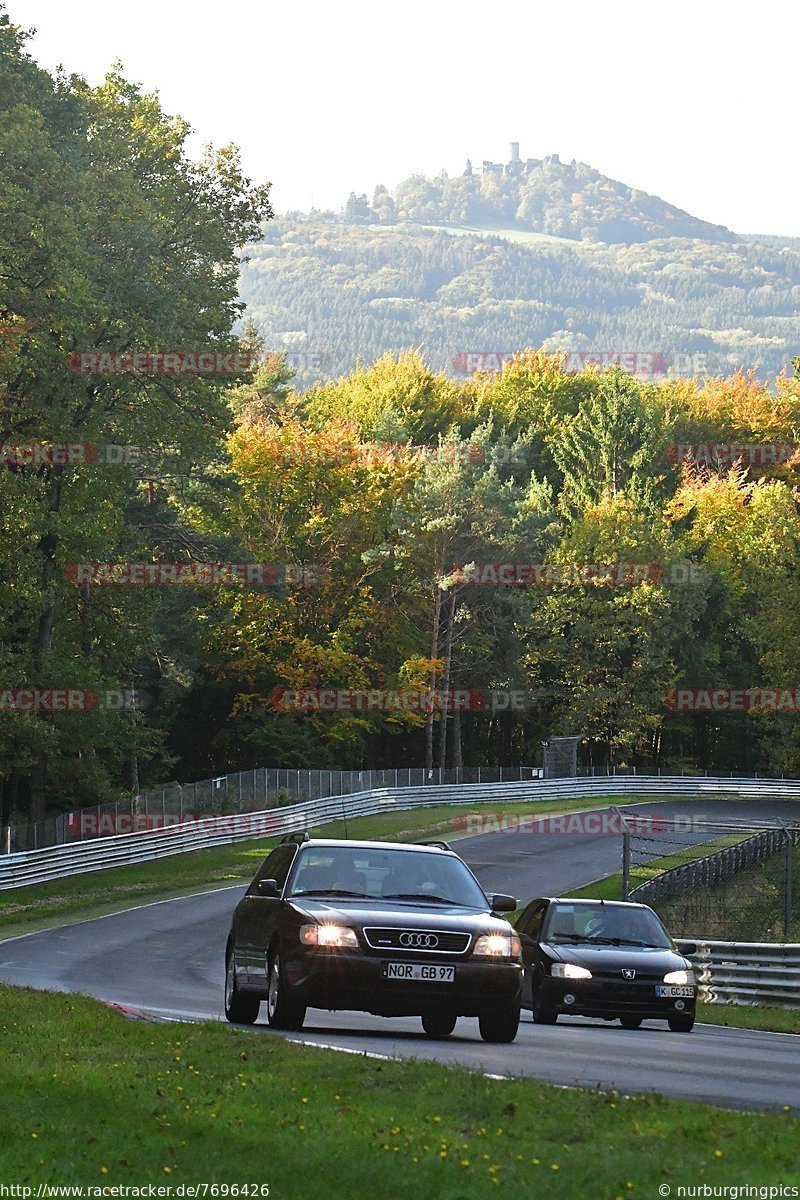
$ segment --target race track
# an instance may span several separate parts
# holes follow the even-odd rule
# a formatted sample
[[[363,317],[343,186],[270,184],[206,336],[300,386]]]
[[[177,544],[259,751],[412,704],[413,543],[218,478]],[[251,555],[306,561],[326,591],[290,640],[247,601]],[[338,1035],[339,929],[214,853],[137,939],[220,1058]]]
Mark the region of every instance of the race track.
[[[275,1034],[262,1023],[254,1028],[255,1036],[289,1036],[292,1040],[381,1055],[430,1059],[506,1076],[530,1075],[552,1083],[619,1090],[629,1094],[651,1091],[738,1108],[800,1108],[800,1040],[795,1036],[697,1025],[690,1035],[674,1034],[659,1022],[647,1022],[638,1030],[622,1030],[619,1025],[562,1017],[556,1026],[535,1026],[527,1012],[513,1045],[491,1045],[480,1041],[476,1019],[460,1019],[451,1038],[435,1042],[423,1036],[418,1018],[383,1019],[365,1014],[311,1010],[301,1034]],[[244,889],[239,886],[185,898],[145,905],[126,912],[0,942],[0,981],[57,991],[80,992],[166,1018],[222,1019],[223,953],[232,911]],[[506,832],[462,839],[456,845],[487,891],[510,892],[525,901],[537,895],[564,893],[619,869],[620,837]],[[800,818],[800,803],[776,802],[707,802],[702,806],[707,818],[741,822]],[[638,813],[687,813],[685,802],[637,805]],[[687,842],[702,840],[697,832],[684,835]]]

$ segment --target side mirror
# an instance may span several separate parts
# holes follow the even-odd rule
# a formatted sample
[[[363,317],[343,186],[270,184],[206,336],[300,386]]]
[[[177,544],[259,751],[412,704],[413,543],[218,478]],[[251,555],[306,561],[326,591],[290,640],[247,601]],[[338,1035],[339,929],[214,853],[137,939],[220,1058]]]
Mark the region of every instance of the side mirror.
[[[680,953],[685,957],[691,956],[697,953],[697,944],[693,942],[683,942],[680,949]]]
[[[513,897],[502,894],[496,894],[491,897],[491,908],[493,912],[514,912],[518,907],[518,901]]]
[[[277,882],[274,878],[266,878],[259,881],[257,888],[257,894],[263,897],[269,897],[276,898],[280,896],[280,888]]]

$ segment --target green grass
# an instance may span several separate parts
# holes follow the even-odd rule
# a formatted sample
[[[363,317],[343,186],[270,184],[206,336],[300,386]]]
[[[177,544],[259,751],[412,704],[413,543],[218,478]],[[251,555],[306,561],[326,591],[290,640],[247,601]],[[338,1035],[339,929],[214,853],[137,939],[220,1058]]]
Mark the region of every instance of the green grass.
[[[800,848],[793,851],[793,883],[789,930],[785,924],[785,906],[786,868],[785,851],[781,850],[757,866],[737,872],[732,879],[719,885],[688,889],[679,896],[658,903],[659,916],[672,927],[700,931],[705,938],[759,942],[796,941],[800,930],[800,866]]]
[[[610,900],[622,900],[622,873],[617,873],[580,888],[569,890],[570,897]]]
[[[697,1008],[697,1020],[709,1024],[721,1026],[800,1034],[800,1010],[763,1007],[759,1006],[698,1003]]]
[[[382,1061],[294,1045],[278,1036],[212,1024],[172,1025],[133,1022],[87,998],[0,987],[4,1096],[0,1161],[4,1182],[35,1187],[42,1182],[100,1187],[212,1183],[268,1185],[271,1200],[363,1200],[474,1200],[497,1195],[597,1200],[658,1196],[659,1184],[702,1184],[768,1184],[796,1180],[799,1124],[792,1113],[740,1113],[655,1097],[626,1098],[617,1094],[556,1089],[532,1080],[490,1080],[475,1072],[412,1061]]]
[[[176,855],[149,863],[97,871],[37,885],[0,891],[0,939],[62,923],[66,919],[82,919],[114,912],[141,903],[249,881],[277,838],[254,840]],[[442,838],[450,841],[465,832],[458,824],[459,818],[489,809],[484,805],[442,805],[333,822],[313,830],[316,836],[405,840]],[[521,802],[492,806],[491,812],[542,815],[601,807],[614,803],[635,803],[637,797],[600,799],[584,803],[574,800],[543,804]]]
[[[705,857],[751,836],[751,831],[741,834],[733,834],[692,846],[686,846],[671,854],[652,859],[645,864],[636,865],[631,871],[629,883],[630,891],[658,875],[681,866],[696,859]],[[619,900],[624,898],[622,887],[623,878],[621,872],[603,878],[578,889],[570,891],[570,896],[582,898],[592,898],[608,900]]]

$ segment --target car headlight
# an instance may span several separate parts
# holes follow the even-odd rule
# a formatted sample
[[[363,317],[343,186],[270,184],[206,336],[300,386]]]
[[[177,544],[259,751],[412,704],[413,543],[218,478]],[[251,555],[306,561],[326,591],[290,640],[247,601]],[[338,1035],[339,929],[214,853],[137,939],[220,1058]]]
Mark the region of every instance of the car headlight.
[[[521,944],[518,935],[514,934],[491,933],[481,935],[476,939],[473,951],[473,956],[512,958],[519,958],[521,954]]]
[[[589,970],[579,965],[568,963],[554,963],[551,964],[551,976],[564,979],[580,980],[591,979],[592,975]]]
[[[344,948],[358,948],[358,941],[355,931],[351,928],[334,924],[308,924],[301,927],[300,932],[300,940],[304,945],[325,947]]]
[[[663,982],[666,984],[683,985],[692,985],[696,982],[694,974],[691,970],[680,969],[666,973]]]

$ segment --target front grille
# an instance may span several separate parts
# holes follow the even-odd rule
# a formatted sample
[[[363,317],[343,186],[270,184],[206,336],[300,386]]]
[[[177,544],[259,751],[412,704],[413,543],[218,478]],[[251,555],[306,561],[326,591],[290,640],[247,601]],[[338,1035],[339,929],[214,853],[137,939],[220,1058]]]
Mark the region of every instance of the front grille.
[[[634,988],[640,988],[646,986],[651,988],[657,984],[663,983],[664,973],[649,973],[637,970],[633,980],[624,979],[619,969],[613,972],[605,971],[593,973],[594,980],[605,987]]]
[[[470,935],[466,933],[425,929],[377,928],[364,928],[364,936],[369,946],[375,950],[415,953],[439,953],[460,954],[466,951],[470,942]]]

